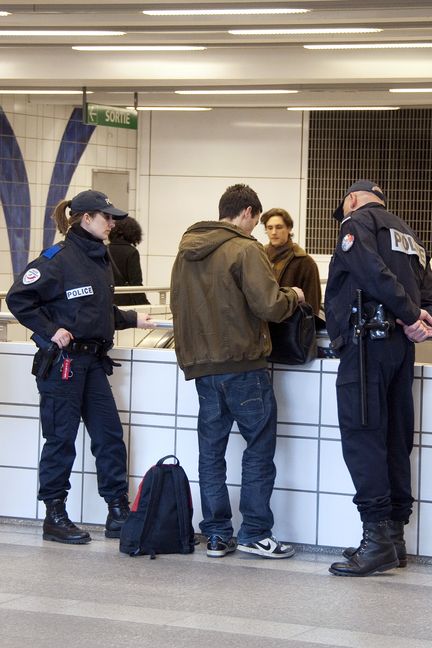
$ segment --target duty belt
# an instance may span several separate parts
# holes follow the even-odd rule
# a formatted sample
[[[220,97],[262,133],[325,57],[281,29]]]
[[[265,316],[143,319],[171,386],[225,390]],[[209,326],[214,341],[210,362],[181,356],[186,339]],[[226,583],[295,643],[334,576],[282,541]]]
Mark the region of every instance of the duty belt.
[[[101,340],[102,341],[94,340],[79,340],[70,342],[68,346],[63,349],[70,353],[86,354],[97,355],[104,355],[112,348],[113,344],[107,341]]]

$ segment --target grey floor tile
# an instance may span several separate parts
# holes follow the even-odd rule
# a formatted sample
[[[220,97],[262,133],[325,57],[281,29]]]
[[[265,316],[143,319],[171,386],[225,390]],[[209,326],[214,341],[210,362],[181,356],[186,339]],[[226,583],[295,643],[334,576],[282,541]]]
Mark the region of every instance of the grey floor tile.
[[[235,648],[312,647],[371,648],[432,648],[432,566],[417,564],[376,576],[362,579],[338,578],[328,574],[328,566],[335,557],[302,553],[289,560],[271,561],[236,553],[221,559],[207,559],[204,544],[192,555],[167,555],[151,560],[147,557],[130,558],[118,552],[118,541],[106,540],[99,529],[92,530],[93,542],[85,546],[72,546],[42,541],[40,528],[0,524],[0,648],[23,648],[31,644],[33,648],[85,648],[144,646]]]

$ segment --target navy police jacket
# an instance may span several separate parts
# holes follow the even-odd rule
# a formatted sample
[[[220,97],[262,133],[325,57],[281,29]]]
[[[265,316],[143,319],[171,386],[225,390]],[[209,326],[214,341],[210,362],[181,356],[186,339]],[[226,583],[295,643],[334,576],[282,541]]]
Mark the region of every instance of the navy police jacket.
[[[352,307],[356,300],[356,289],[363,289],[363,302],[382,303],[386,310],[409,326],[418,319],[421,307],[432,313],[432,272],[429,258],[422,243],[413,231],[397,216],[389,212],[380,204],[372,202],[362,206],[343,219],[336,248],[330,263],[325,299],[326,320],[328,333],[336,349],[347,343],[350,337],[350,320]]]
[[[137,321],[136,311],[122,311],[113,305],[113,277],[105,246],[102,242],[76,234],[73,227],[68,232],[64,241],[47,249],[36,259],[29,264],[10,289],[5,299],[10,310],[20,323],[47,340],[51,338],[59,328],[64,328],[71,332],[75,339],[101,339],[112,342],[115,329],[135,328]]]

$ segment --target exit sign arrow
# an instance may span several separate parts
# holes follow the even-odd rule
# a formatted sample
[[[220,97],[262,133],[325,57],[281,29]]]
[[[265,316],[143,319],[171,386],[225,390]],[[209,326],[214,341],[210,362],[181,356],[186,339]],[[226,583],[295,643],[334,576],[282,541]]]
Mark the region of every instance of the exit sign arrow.
[[[86,106],[85,123],[92,125],[98,125],[118,128],[137,129],[137,111],[133,109],[123,108],[87,103]]]

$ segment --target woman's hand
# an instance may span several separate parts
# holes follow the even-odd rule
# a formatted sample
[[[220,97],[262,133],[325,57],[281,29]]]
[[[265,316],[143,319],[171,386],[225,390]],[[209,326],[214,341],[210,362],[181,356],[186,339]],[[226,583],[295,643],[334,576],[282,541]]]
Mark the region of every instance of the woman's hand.
[[[63,328],[59,328],[53,336],[52,335],[51,341],[55,343],[60,349],[66,347],[74,338],[70,332]]]
[[[136,328],[143,329],[152,329],[157,328],[155,324],[152,320],[149,314],[145,313],[137,313],[137,323]]]

